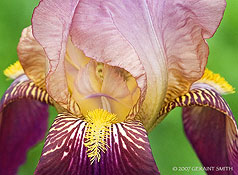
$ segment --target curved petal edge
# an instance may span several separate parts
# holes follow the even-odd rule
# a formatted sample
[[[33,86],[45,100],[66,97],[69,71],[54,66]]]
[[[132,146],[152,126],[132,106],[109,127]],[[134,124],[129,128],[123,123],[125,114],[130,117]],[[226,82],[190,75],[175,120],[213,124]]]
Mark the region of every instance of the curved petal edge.
[[[234,175],[238,174],[238,131],[236,122],[230,108],[223,98],[215,91],[211,89],[192,89],[191,91],[184,95],[177,98],[173,101],[169,103],[161,110],[160,115],[164,115],[173,109],[178,106],[183,108],[183,120],[185,133],[187,137],[191,143],[197,154],[204,166],[209,167],[215,167],[211,170],[207,170],[208,175],[223,175],[230,174]]]
[[[24,75],[17,78],[8,89],[3,96],[0,103],[0,169],[0,174],[7,175],[15,175],[20,165],[24,163],[26,159],[26,155],[28,150],[33,146],[43,139],[47,130],[48,126],[48,105],[45,103],[49,103],[49,98],[44,91],[34,85],[34,83],[27,79],[28,78]]]
[[[121,123],[114,124],[110,126],[111,133],[107,140],[108,148],[105,152],[101,151],[101,157],[99,162],[95,160],[92,165],[87,155],[87,150],[84,144],[85,140],[86,122],[69,114],[59,114],[53,124],[47,137],[39,163],[35,172],[36,175],[49,175],[53,174],[64,175],[69,174],[67,175],[75,174],[80,175],[89,174],[96,175],[102,174],[107,175],[116,174],[114,175],[129,174],[127,175],[140,174],[148,175],[155,174],[159,174],[159,173],[152,155],[151,150],[145,129],[143,127],[139,122]]]

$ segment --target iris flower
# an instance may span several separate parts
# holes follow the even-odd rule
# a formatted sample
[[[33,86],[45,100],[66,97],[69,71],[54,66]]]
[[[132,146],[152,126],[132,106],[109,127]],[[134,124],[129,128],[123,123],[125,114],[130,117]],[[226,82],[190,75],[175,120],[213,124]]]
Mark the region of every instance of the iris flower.
[[[160,174],[153,157],[147,135],[156,125],[164,119],[168,112],[177,107],[183,107],[182,114],[185,134],[196,152],[204,167],[231,167],[226,171],[207,171],[208,174],[238,174],[238,138],[237,126],[232,113],[228,105],[221,95],[233,93],[234,89],[220,75],[216,74],[205,68],[208,56],[208,46],[205,39],[211,38],[215,32],[222,18],[227,3],[223,0],[109,0],[42,0],[33,12],[32,25],[24,29],[18,47],[18,53],[19,61],[4,71],[9,78],[15,79],[2,97],[0,112],[0,174],[8,175],[17,173],[18,166],[24,162],[27,150],[40,140],[42,140],[47,129],[48,105],[53,105],[59,113],[53,123],[46,139],[40,160],[35,171],[35,175],[118,174],[140,174],[145,175]]]

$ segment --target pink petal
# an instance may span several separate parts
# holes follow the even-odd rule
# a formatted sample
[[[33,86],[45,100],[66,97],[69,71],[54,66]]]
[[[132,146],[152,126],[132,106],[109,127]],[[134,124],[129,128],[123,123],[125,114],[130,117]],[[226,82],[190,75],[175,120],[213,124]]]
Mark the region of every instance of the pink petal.
[[[67,95],[68,95],[67,84],[65,78],[64,68],[63,63],[66,49],[66,45],[68,40],[68,35],[71,23],[71,20],[73,16],[75,8],[77,5],[78,1],[52,0],[48,0],[46,1],[41,1],[37,8],[34,10],[33,19],[32,17],[33,34],[36,39],[43,47],[49,60],[50,65],[48,74],[47,79],[47,89],[50,95],[56,100],[62,103],[66,103]]]
[[[147,111],[142,114],[147,119],[144,122],[146,129],[153,123],[158,112],[163,103],[165,95],[167,89],[166,101],[171,100],[189,90],[191,83],[200,78],[203,72],[207,60],[208,52],[208,48],[204,39],[212,36],[216,29],[222,17],[225,6],[225,1],[221,0],[200,0],[195,2],[190,0],[173,1],[157,0],[148,1],[136,0],[132,1],[124,0],[120,1],[86,0],[81,0],[75,11],[70,34],[75,45],[85,52],[86,55],[99,61],[124,68],[137,78],[137,82],[143,93],[144,87],[142,74],[137,74],[143,70],[138,61],[141,62],[146,72],[147,82],[147,92],[142,111]]]
[[[166,98],[166,102],[172,100],[178,96],[187,92],[191,84],[202,76],[207,62],[208,52],[209,54],[208,47],[204,39],[211,38],[218,26],[221,20],[226,4],[225,0],[201,0],[197,1],[189,0],[183,0],[179,1],[166,1],[163,5],[163,13],[158,15],[164,16],[161,23],[157,22],[157,26],[162,25],[162,35],[164,47],[168,62],[168,83],[169,81]],[[154,27],[159,30],[159,27]]]
[[[51,1],[42,1],[35,11],[33,18],[33,23],[34,35],[46,50],[47,55],[50,59],[52,68],[49,70],[54,71],[57,64],[61,64],[65,50],[66,37],[70,33],[73,43],[89,57],[113,66],[117,66],[128,71],[136,78],[138,85],[141,89],[143,98],[146,91],[146,97],[142,107],[144,119],[145,128],[150,128],[164,101],[168,101],[173,99],[177,96],[185,93],[193,82],[201,77],[207,60],[208,52],[208,48],[204,38],[208,38],[212,36],[216,29],[222,17],[225,6],[225,0],[199,0],[195,1],[189,0],[172,1],[160,0],[154,0],[148,1],[138,0],[130,1],[126,0],[116,1],[110,0],[106,1],[100,0],[81,0],[78,4],[65,1],[61,2]],[[48,83],[54,84],[55,77],[62,79],[58,83],[65,83],[62,78],[64,74],[60,69]],[[57,93],[56,96],[62,92],[63,94],[58,98],[63,100],[65,91],[59,91],[56,86],[50,93]],[[66,88],[65,84],[60,89]]]

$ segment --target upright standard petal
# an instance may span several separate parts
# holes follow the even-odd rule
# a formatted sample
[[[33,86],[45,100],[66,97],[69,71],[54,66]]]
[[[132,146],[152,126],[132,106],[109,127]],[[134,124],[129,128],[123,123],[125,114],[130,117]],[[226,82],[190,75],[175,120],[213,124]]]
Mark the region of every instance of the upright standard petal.
[[[47,64],[48,61],[44,51],[42,47],[35,39],[32,35],[32,28],[33,27],[29,26],[22,31],[22,35],[18,44],[17,48],[19,60],[23,68],[26,75],[32,80],[33,80],[35,84],[39,87],[45,88],[45,77],[47,69],[48,63]]]
[[[131,73],[137,80],[143,96],[143,89],[136,72],[141,67],[132,67],[137,64],[139,58],[146,72],[147,86],[146,97],[142,107],[143,122],[148,130],[151,126],[163,103],[165,97],[166,102],[188,91],[190,86],[193,82],[201,77],[207,60],[208,52],[208,48],[204,38],[210,38],[215,31],[222,17],[225,6],[225,1],[213,0],[209,1],[201,0],[195,2],[191,0],[171,1],[167,1],[163,0],[159,1],[155,0],[148,1],[140,0],[131,1],[123,0],[119,2],[111,0],[110,1],[96,0],[83,0],[79,2],[72,23],[72,29],[70,33],[74,44],[84,51],[87,56],[106,63],[122,67]],[[167,95],[165,95],[167,89]]]
[[[221,77],[217,74],[214,74],[207,70],[206,70],[202,79],[193,84],[191,91],[184,95],[177,98],[173,101],[167,104],[161,111],[161,115],[166,113],[177,106],[183,106],[183,117],[184,129],[187,136],[198,156],[205,168],[205,171],[210,175],[225,175],[229,174],[234,175],[238,174],[238,134],[237,125],[230,109],[228,105],[219,93],[233,92],[233,88]]]
[[[19,166],[25,162],[26,156],[27,151],[33,146],[44,138],[47,129],[48,123],[48,105],[45,103],[49,103],[49,98],[45,91],[35,86],[33,82],[29,81],[25,75],[22,75],[14,81],[5,93],[1,100],[0,107],[0,175],[15,175],[17,172]]]
[[[42,1],[35,11],[33,18],[33,27],[38,29],[47,28],[48,36],[46,33],[40,34],[40,30],[33,30],[34,35],[46,50],[51,61],[50,55],[54,50],[54,53],[58,53],[56,61],[60,65],[60,61],[63,52],[59,52],[58,48],[48,52],[47,49],[51,49],[53,45],[60,43],[55,41],[69,32],[73,43],[89,57],[93,58],[97,61],[120,67],[130,72],[137,82],[141,90],[142,101],[146,92],[145,100],[142,107],[141,114],[146,129],[150,128],[154,122],[164,101],[168,101],[175,98],[180,94],[183,94],[189,90],[189,86],[195,81],[200,78],[207,60],[208,48],[204,39],[212,36],[216,29],[222,17],[225,6],[225,1],[221,0],[199,0],[195,2],[191,0],[169,1],[162,0],[158,1],[153,0],[149,1],[141,0],[130,1],[126,0],[119,1],[87,0],[83,0],[72,5],[70,1],[59,2],[47,0],[49,1]],[[70,15],[68,15],[68,10],[62,12],[59,8],[64,5],[72,7]],[[59,37],[55,34],[55,30],[61,32]],[[51,26],[51,28],[46,27],[48,22]],[[44,5],[48,3],[52,6]],[[63,51],[64,47],[59,51]]]
[[[55,174],[60,175],[71,175],[73,174],[82,175],[86,174],[91,175],[97,175],[101,174],[108,175],[114,174],[119,175],[123,174],[127,175],[139,175],[137,174],[150,175],[159,174],[159,173],[152,155],[151,150],[147,136],[147,134],[141,123],[137,122],[121,123],[114,124],[110,126],[110,135],[106,140],[108,147],[106,152],[101,151],[100,161],[95,160],[92,164],[87,155],[87,149],[85,146],[86,122],[69,114],[60,114],[55,120],[50,130],[45,143],[40,161],[35,172],[36,175],[51,175]]]
[[[74,1],[56,0],[41,0],[38,6],[34,11],[32,20],[33,34],[37,41],[41,44],[44,49],[49,60],[49,68],[46,81],[47,85],[47,91],[57,102],[65,104],[67,103],[68,95],[67,83],[65,78],[64,65],[64,59],[66,50],[66,46],[68,39],[69,30],[71,25],[72,18],[74,14],[75,9],[78,3],[78,0]]]

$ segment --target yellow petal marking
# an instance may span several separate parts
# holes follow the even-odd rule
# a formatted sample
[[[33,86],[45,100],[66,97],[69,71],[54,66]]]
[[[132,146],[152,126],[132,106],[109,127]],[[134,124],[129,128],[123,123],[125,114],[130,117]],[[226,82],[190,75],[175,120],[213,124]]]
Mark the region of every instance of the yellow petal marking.
[[[85,142],[84,144],[86,148],[87,146],[87,154],[90,159],[92,165],[95,160],[95,159],[99,162],[101,157],[100,152],[105,152],[109,147],[107,143],[107,140],[110,136],[111,129],[110,126],[114,123],[116,123],[117,119],[116,115],[109,112],[103,109],[96,109],[92,111],[89,111],[87,115],[86,114],[85,119],[87,123],[85,137]]]
[[[24,73],[23,69],[19,61],[16,61],[15,63],[11,65],[3,71],[4,75],[11,79],[15,79],[20,75]]]
[[[211,71],[208,69],[206,69],[204,73],[204,74],[201,79],[194,83],[198,84],[196,83],[202,83],[207,84],[213,87],[221,94],[227,94],[234,93],[235,91],[235,90],[224,78],[219,75],[221,74],[216,74]]]

